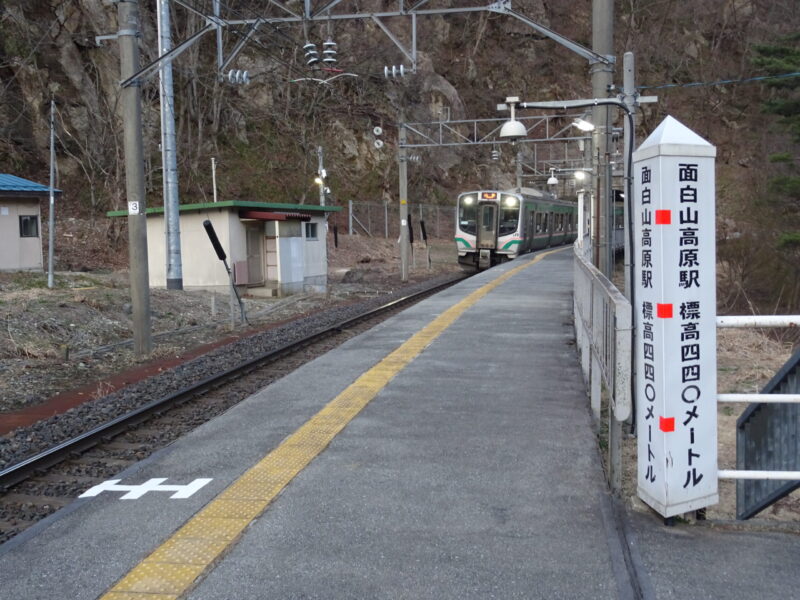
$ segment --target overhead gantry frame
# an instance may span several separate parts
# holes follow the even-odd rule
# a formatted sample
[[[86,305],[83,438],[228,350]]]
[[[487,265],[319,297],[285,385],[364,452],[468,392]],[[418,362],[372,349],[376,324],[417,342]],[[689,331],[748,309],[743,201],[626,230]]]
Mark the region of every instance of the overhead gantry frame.
[[[184,0],[171,0],[176,4],[205,19],[205,26],[193,35],[174,47],[121,83],[123,87],[145,79],[159,69],[163,62],[173,60],[207,34],[213,32],[217,33],[217,63],[219,71],[224,72],[264,25],[275,26],[282,24],[306,24],[318,22],[365,20],[373,21],[411,64],[410,72],[415,73],[417,66],[417,17],[426,16],[488,12],[512,17],[525,24],[541,35],[551,39],[586,59],[591,64],[614,65],[614,56],[603,56],[539,24],[511,8],[511,0],[502,0],[486,5],[443,8],[423,8],[431,0],[417,0],[413,2],[398,0],[398,8],[394,11],[362,12],[333,12],[348,0],[331,0],[315,11],[310,0],[304,0],[302,15],[277,0],[267,0],[266,9],[276,14],[248,18],[226,19],[220,16],[219,2],[213,2],[213,15],[206,14]],[[247,26],[247,31],[225,57],[222,42],[222,31],[227,28]],[[402,18],[410,23],[410,43],[402,41],[398,33],[390,28],[385,20]]]

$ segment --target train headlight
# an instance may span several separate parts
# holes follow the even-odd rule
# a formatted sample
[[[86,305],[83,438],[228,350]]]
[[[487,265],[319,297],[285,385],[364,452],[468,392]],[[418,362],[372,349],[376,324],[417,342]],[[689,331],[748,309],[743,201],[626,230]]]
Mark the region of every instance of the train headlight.
[[[473,204],[475,199],[471,196],[467,196],[461,199],[463,204],[468,206]]]
[[[518,202],[517,198],[513,196],[506,196],[504,200],[505,205],[509,207],[512,207],[517,206]]]

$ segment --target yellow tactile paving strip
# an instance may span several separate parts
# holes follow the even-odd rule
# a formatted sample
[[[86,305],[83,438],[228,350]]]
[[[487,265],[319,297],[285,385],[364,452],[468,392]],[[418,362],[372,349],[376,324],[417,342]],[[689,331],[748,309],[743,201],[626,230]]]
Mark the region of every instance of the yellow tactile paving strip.
[[[322,452],[339,432],[373,399],[388,382],[417,356],[472,305],[521,270],[531,266],[556,250],[541,254],[529,262],[510,270],[493,281],[475,291],[443,313],[360,377],[271,452],[215,498],[151,554],[136,566],[101,598],[108,600],[172,600],[182,596],[229,550],[253,520],[261,514],[291,480]]]

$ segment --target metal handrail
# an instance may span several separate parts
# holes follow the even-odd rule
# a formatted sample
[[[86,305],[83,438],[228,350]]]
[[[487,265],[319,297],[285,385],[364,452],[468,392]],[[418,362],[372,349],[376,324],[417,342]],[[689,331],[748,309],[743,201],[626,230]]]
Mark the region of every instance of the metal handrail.
[[[791,449],[800,450],[796,443],[800,424],[800,393],[784,393],[800,391],[797,384],[797,369],[800,364],[800,352],[797,352],[772,379],[760,394],[717,394],[718,402],[747,402],[751,403],[737,421],[737,469],[718,469],[718,479],[732,479],[737,481],[737,519],[748,519],[800,486],[800,471],[784,469],[796,469],[800,464],[800,457]],[[795,327],[800,325],[800,316],[731,316],[717,317],[717,327]],[[774,481],[784,481],[775,485]]]

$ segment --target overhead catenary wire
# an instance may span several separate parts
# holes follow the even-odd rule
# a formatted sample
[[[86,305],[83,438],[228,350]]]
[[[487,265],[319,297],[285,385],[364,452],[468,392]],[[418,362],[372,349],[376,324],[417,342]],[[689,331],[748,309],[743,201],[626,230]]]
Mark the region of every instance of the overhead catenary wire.
[[[685,88],[709,86],[714,86],[749,83],[769,80],[774,79],[784,79],[800,77],[800,71],[773,75],[757,76],[739,79],[731,79],[703,82],[679,83],[675,83],[655,85],[641,85],[636,87],[641,90],[649,90],[673,88]]]

